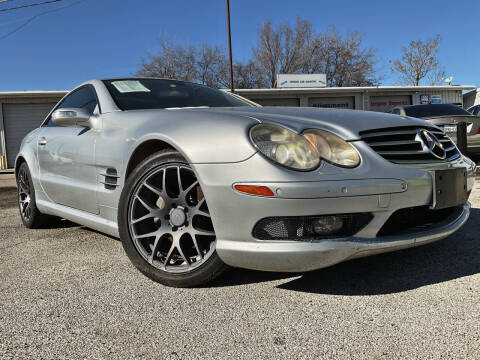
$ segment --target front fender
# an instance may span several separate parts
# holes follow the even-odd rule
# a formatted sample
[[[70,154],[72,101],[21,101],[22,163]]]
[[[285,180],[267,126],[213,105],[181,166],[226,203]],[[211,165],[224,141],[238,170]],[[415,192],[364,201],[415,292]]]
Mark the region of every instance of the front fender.
[[[15,176],[17,175],[17,171],[19,166],[22,161],[25,161],[29,167],[30,173],[34,182],[38,181],[39,177],[39,171],[37,155],[37,139],[39,134],[42,130],[42,128],[37,128],[32,131],[25,136],[21,143],[19,152],[16,157],[15,164]]]
[[[250,127],[260,122],[251,117],[232,115],[196,112],[160,110],[150,110],[148,111],[140,111],[118,112],[105,115],[106,132],[115,137],[123,137],[130,144],[126,157],[127,161],[139,146],[149,140],[159,140],[168,144],[179,152],[190,163],[231,163],[243,161],[254,155],[257,151],[250,142],[248,134]]]

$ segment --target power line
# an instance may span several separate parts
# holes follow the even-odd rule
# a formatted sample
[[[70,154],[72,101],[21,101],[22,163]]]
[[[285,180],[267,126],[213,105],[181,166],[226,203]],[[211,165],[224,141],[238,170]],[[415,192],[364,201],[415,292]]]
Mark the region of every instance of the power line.
[[[5,12],[19,9],[24,8],[36,6],[43,5],[56,2],[63,1],[61,0],[50,0],[46,1],[35,3],[28,4],[19,6],[2,9],[0,9],[0,12]],[[8,0],[5,0],[1,2],[4,2]]]
[[[5,34],[0,36],[0,40],[2,40],[12,35],[23,28],[24,27],[37,18],[47,14],[59,11],[73,6],[83,2],[87,0],[79,0],[77,1],[62,7],[60,7],[46,11],[37,14],[33,16],[28,19],[23,23],[11,31]]]

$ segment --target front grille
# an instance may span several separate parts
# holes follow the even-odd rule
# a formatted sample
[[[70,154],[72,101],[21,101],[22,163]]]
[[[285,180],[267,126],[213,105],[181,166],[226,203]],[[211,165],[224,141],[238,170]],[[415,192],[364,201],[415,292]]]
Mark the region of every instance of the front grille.
[[[340,238],[354,235],[370,222],[373,217],[372,213],[355,213],[353,214],[322,215],[316,216],[300,216],[278,217],[269,217],[259,220],[253,228],[252,236],[260,240],[284,240],[307,241],[312,241],[324,239]],[[342,218],[343,226],[339,230],[328,235],[320,235],[314,231],[315,221],[322,217],[328,216],[336,216]]]
[[[377,234],[378,237],[385,236],[417,233],[427,231],[459,213],[463,210],[462,206],[453,207],[437,210],[430,209],[429,206],[420,206],[416,207],[413,207],[401,209],[393,213],[385,223]]]
[[[458,149],[449,137],[445,135],[442,131],[436,128],[422,127],[424,128],[414,127],[393,127],[389,128],[370,130],[360,132],[361,139],[367,143],[371,148],[385,159],[395,163],[421,163],[442,162],[454,160],[460,156]],[[424,149],[418,135],[419,130],[424,129],[435,135],[446,151],[446,159],[441,159],[437,158],[429,151]]]

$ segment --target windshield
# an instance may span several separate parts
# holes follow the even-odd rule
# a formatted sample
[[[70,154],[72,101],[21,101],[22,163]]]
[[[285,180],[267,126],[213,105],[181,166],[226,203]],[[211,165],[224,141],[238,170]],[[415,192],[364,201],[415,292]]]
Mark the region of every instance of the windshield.
[[[457,115],[466,116],[464,115],[471,116],[471,114],[462,108],[456,105],[450,104],[428,104],[424,105],[417,105],[405,107],[404,109],[407,116],[415,117],[419,118],[441,116],[459,116]]]
[[[158,109],[196,107],[228,107],[247,106],[251,107],[252,105],[244,101],[225,92],[207,87],[203,85],[173,80],[157,79],[116,79],[112,80],[103,80],[114,101],[121,110]]]

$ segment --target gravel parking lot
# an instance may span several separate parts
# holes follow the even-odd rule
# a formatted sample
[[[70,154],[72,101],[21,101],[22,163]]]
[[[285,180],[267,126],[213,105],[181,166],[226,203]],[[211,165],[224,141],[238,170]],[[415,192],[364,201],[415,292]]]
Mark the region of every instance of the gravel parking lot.
[[[174,359],[241,358],[451,358],[480,359],[480,185],[476,185],[472,198],[474,208],[470,220],[460,232],[443,241],[414,249],[357,260],[307,274],[281,274],[234,270],[209,287],[194,289],[180,289],[168,288],[151,281],[139,273],[129,262],[118,240],[63,220],[48,229],[28,230],[22,226],[16,205],[16,196],[14,187],[2,186],[0,192],[0,358],[170,358]]]

